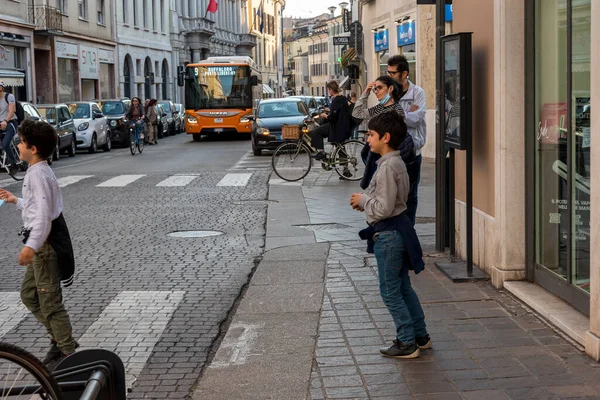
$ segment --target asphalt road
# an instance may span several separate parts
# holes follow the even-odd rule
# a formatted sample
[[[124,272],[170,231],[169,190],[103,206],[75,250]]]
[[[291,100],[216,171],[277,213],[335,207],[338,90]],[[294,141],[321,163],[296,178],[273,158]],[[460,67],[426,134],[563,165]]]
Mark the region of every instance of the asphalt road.
[[[255,157],[250,154],[250,142],[246,140],[205,140],[195,143],[185,133],[159,141],[159,146],[147,146],[142,154],[131,155],[128,149],[117,148],[108,153],[100,152],[93,155],[80,152],[73,158],[63,157],[52,166],[62,186],[65,216],[73,239],[77,266],[74,285],[64,290],[65,301],[81,348],[105,348],[116,352],[125,363],[131,398],[184,398],[196,382],[214,343],[221,333],[221,327],[253,268],[263,252],[265,239],[266,204],[259,202],[267,198],[270,156]],[[21,243],[16,234],[21,226],[20,216],[13,206],[5,204],[0,209],[0,245],[3,250],[0,254],[0,340],[19,345],[41,357],[50,345],[42,327],[20,304],[19,291],[23,270],[16,262]],[[212,230],[224,234],[203,238],[178,238],[168,234],[188,230]],[[0,185],[20,195],[20,184],[13,183],[3,174]]]

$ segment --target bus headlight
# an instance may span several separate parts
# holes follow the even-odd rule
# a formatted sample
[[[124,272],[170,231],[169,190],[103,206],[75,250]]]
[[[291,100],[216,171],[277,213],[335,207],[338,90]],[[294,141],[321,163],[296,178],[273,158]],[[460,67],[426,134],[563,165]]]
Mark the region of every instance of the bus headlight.
[[[197,124],[197,118],[194,117],[190,115],[188,115],[187,118],[187,122],[191,124]]]
[[[249,123],[250,121],[249,117],[253,116],[251,115],[253,114],[249,114],[242,116],[240,119],[240,123]]]

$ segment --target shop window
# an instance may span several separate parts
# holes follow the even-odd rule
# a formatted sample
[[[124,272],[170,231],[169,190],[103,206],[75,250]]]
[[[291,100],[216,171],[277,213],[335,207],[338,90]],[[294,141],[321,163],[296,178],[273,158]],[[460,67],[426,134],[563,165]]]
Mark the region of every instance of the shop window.
[[[390,51],[386,50],[385,51],[379,52],[379,58],[378,56],[379,62],[379,74],[378,76],[386,75],[387,67],[387,62],[389,58],[389,52]]]
[[[590,291],[590,144],[591,140],[590,113],[591,0],[572,1],[572,10],[567,10],[570,2],[555,0],[536,0],[536,90],[535,119],[537,124],[535,153],[536,263],[563,281],[585,292]],[[569,30],[573,39],[569,47]],[[573,15],[569,21],[568,11]]]

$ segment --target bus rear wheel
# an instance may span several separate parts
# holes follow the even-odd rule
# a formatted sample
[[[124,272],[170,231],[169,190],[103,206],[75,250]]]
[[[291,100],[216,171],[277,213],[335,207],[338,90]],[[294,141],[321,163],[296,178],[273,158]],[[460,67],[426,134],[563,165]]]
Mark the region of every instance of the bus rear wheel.
[[[193,134],[193,139],[196,143],[197,142],[201,141],[201,135],[199,134]]]

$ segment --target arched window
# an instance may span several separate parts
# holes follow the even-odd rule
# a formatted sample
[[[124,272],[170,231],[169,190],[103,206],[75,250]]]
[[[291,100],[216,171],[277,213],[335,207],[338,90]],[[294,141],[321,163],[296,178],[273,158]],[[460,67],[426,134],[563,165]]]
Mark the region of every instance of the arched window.
[[[163,99],[167,99],[170,98],[168,89],[169,87],[169,78],[168,63],[166,59],[163,59],[162,68],[162,95]]]
[[[124,94],[123,92],[124,97],[131,98],[132,94],[131,87],[132,81],[131,76],[131,72],[133,69],[132,60],[130,55],[126,54],[124,61],[123,71],[124,79]]]
[[[145,79],[144,92],[145,90],[144,96],[145,96],[144,100],[146,99],[150,99],[152,96],[151,91],[151,87],[153,83],[154,80],[152,74],[152,63],[150,59],[150,57],[146,57],[144,65],[144,75]]]

